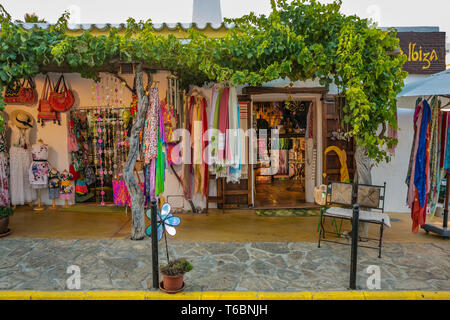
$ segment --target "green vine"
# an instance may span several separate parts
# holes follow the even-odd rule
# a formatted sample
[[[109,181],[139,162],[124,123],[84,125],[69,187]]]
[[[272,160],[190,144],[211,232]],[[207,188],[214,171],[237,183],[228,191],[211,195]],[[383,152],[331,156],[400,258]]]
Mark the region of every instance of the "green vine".
[[[0,9],[1,26],[0,43],[0,89],[22,78],[33,77],[44,67],[53,65],[64,66],[69,72],[77,72],[86,78],[97,79],[99,71],[108,71],[115,63],[122,62],[143,63],[147,69],[166,69],[178,76],[186,89],[190,85],[200,85],[210,81],[220,82],[229,81],[236,85],[257,85],[280,78],[287,78],[291,81],[315,79],[328,88],[333,82],[345,96],[344,122],[350,124],[348,134],[354,137],[358,145],[367,147],[371,158],[378,162],[390,159],[383,147],[397,144],[396,140],[389,138],[378,129],[388,124],[395,127],[396,97],[401,90],[406,73],[401,70],[406,58],[402,55],[389,55],[400,46],[395,31],[383,31],[372,25],[370,21],[353,16],[345,16],[340,12],[341,0],[325,5],[315,0],[271,0],[272,12],[268,15],[249,14],[237,19],[225,19],[235,25],[222,37],[212,39],[196,29],[190,29],[188,38],[182,42],[173,35],[165,36],[155,33],[151,20],[138,22],[130,18],[124,33],[112,28],[108,35],[95,36],[87,31],[78,36],[66,35],[68,13],[63,14],[58,23],[47,30],[37,29],[27,31],[12,23],[10,15]],[[4,107],[3,99],[0,95],[0,108]]]

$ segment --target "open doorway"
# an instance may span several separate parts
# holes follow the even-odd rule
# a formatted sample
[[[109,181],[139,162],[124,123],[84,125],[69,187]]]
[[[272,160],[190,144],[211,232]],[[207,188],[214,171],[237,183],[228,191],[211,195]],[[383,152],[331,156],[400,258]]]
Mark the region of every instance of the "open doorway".
[[[298,208],[307,206],[305,194],[306,187],[305,182],[306,158],[306,137],[312,138],[313,133],[311,123],[314,119],[309,115],[313,105],[311,100],[285,101],[275,101],[253,102],[253,126],[257,132],[257,162],[255,166],[255,208]],[[278,129],[278,140],[274,135],[273,129]]]

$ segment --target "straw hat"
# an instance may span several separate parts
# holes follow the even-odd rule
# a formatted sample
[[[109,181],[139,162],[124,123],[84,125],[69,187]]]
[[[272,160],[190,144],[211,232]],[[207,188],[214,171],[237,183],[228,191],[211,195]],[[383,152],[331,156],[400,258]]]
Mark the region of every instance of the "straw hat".
[[[10,118],[12,122],[15,126],[19,128],[28,129],[33,127],[34,121],[33,116],[29,113],[25,111],[21,110],[15,110],[10,114]]]

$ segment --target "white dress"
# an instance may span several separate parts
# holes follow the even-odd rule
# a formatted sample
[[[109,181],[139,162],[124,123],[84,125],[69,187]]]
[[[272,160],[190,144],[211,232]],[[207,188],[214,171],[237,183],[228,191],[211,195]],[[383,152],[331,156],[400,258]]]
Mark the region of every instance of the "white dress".
[[[22,205],[34,201],[36,198],[36,193],[29,181],[29,169],[32,161],[29,138],[30,130],[28,129],[19,129],[9,121],[9,125],[11,129],[10,167],[10,185],[11,205]]]

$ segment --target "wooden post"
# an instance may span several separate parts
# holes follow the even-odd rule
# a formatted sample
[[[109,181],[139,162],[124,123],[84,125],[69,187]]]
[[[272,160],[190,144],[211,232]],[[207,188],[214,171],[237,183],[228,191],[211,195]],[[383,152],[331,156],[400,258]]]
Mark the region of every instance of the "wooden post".
[[[52,206],[48,208],[50,209],[53,210],[55,210],[57,209],[56,205],[56,201],[54,198],[52,201]]]
[[[131,134],[129,138],[130,150],[123,171],[123,176],[131,198],[132,221],[131,240],[142,240],[145,236],[145,216],[144,212],[145,198],[133,174],[135,164],[139,154],[139,139],[140,133],[143,128],[148,107],[148,97],[145,93],[143,83],[143,72],[141,64],[137,64],[135,71],[135,81],[138,99],[138,111],[131,130]]]

